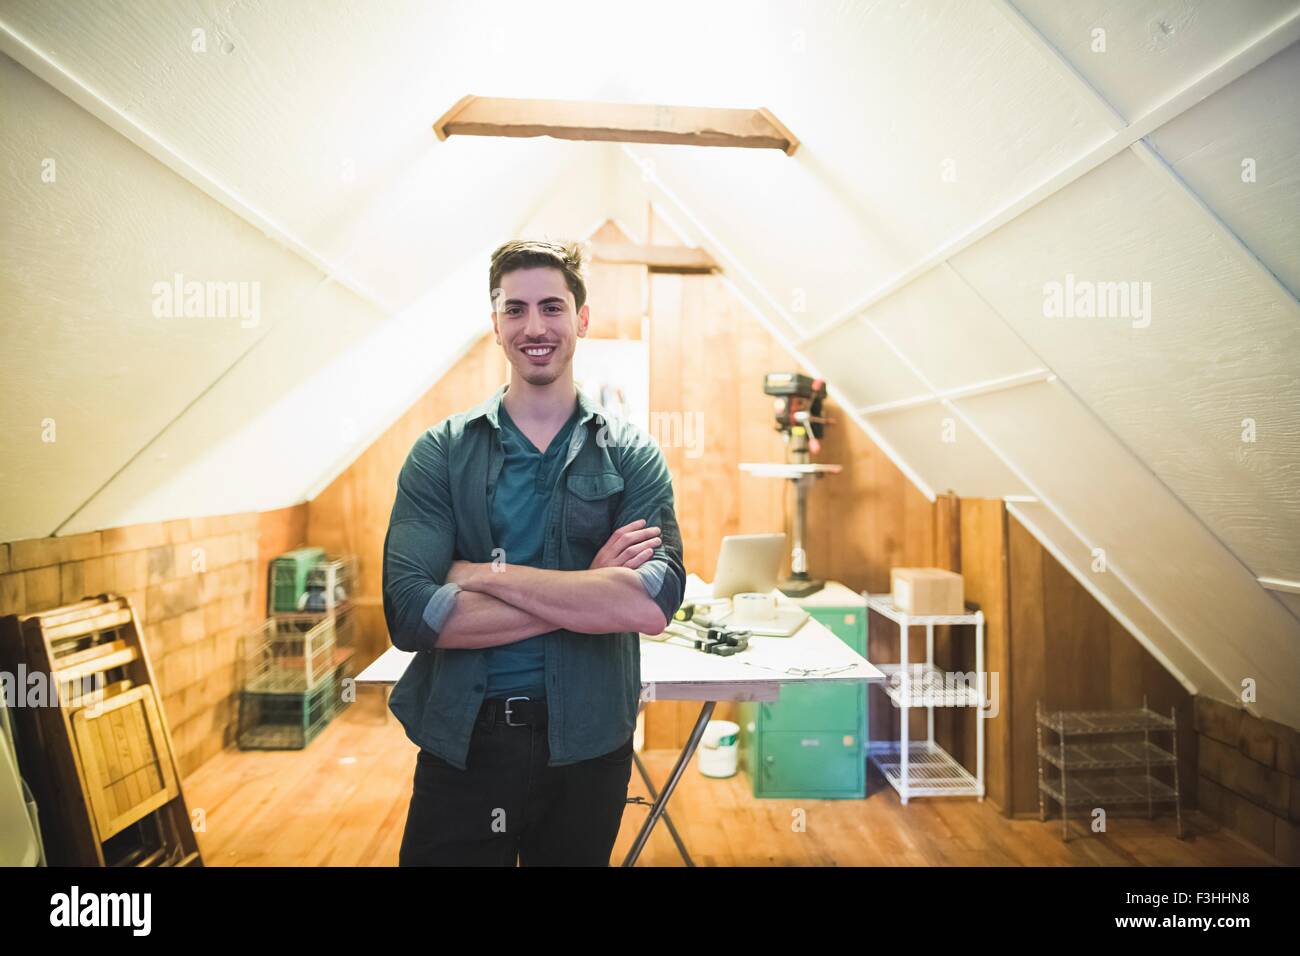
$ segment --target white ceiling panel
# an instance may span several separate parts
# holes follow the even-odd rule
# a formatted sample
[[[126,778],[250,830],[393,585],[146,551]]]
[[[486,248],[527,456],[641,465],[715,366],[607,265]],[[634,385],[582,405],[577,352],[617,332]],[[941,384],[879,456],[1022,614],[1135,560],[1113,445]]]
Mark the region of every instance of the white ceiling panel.
[[[1047,363],[1257,575],[1295,578],[1300,567],[1300,377],[1300,311],[1295,301],[1246,264],[1178,186],[1127,151],[957,257],[953,265]],[[1077,304],[1086,305],[1082,292],[1115,282],[1134,293],[1126,315],[1105,315],[1099,292],[1095,317],[1049,315],[1050,283]],[[1122,312],[1122,299],[1105,297],[1105,310]]]
[[[351,351],[382,324],[382,318],[335,284],[322,284],[301,310],[270,332],[262,342],[209,389],[84,507],[65,530],[69,533],[203,514],[222,514],[263,510],[302,501],[304,476],[317,474],[356,439],[358,408],[351,387],[358,371],[359,353]]]
[[[1300,727],[1300,623],[1261,587],[1250,572],[1197,519],[1059,383],[1044,383],[960,400],[959,406],[975,427],[1013,463],[1037,497],[1077,531],[1089,550],[1103,548],[1109,573],[1118,575],[1209,668],[1223,685],[1240,688],[1247,678],[1258,683],[1258,714]]]
[[[798,154],[792,159],[772,150],[701,150],[669,145],[629,147],[629,151],[682,204],[710,225],[719,243],[761,278],[765,290],[803,332],[848,309],[865,291],[908,265],[904,250],[848,210],[842,197],[828,187]]]
[[[953,492],[966,497],[999,497],[1030,494],[1029,489],[1007,469],[1002,462],[953,410],[938,402],[872,415],[867,420],[936,493]]]
[[[1293,293],[1300,296],[1300,121],[1300,44],[1295,44],[1156,131],[1147,140],[1193,190]]]
[[[299,310],[323,276],[300,259],[272,243],[11,60],[0,55],[0,164],[9,172],[0,183],[4,241],[0,245],[0,307],[4,314],[0,355],[0,429],[9,437],[0,467],[0,541],[49,534],[222,373],[278,323]],[[185,282],[234,283],[245,293],[246,319],[228,305],[224,314],[208,313],[207,297],[189,318],[181,301],[170,310],[159,283],[173,288],[178,275]],[[45,420],[53,421],[53,442],[42,441]]]
[[[926,396],[931,393],[924,382],[917,376],[860,320],[854,320],[807,344],[803,350],[820,374],[837,386],[854,407],[858,408]]]
[[[348,271],[370,286],[383,289],[387,298],[398,307],[406,307],[444,277],[449,262],[455,262],[469,250],[494,248],[519,229],[542,204],[561,195],[577,208],[587,211],[584,226],[596,215],[593,201],[602,197],[598,172],[599,152],[590,145],[546,139],[497,139],[482,137],[454,137],[412,160],[410,168],[394,175],[392,188],[379,198],[354,222],[348,249],[341,259]],[[561,176],[575,177],[589,185],[584,190],[574,181],[562,190],[555,185]],[[471,188],[471,184],[492,184],[487,188]]]
[[[934,388],[942,391],[960,388],[982,382],[1011,377],[1040,368],[1042,363],[1001,318],[988,307],[951,269],[940,265],[877,304],[865,313],[872,323],[905,356]]]
[[[1290,17],[1299,8],[1295,0],[1252,0],[1242,3],[1213,0],[1126,0],[1120,3],[1103,0],[1013,0],[1014,4],[1120,114],[1131,121],[1159,105],[1253,39]]]

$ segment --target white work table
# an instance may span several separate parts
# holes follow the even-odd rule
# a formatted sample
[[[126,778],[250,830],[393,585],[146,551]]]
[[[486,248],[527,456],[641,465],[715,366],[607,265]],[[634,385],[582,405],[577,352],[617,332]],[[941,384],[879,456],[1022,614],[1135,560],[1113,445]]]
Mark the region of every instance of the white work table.
[[[633,756],[654,800],[650,813],[622,865],[633,866],[659,817],[663,815],[683,856],[690,860],[664,808],[697,749],[716,704],[721,701],[774,701],[779,698],[781,685],[814,682],[885,682],[885,675],[850,648],[823,625],[811,617],[790,637],[751,636],[747,649],[728,657],[707,654],[683,645],[641,637],[641,701],[678,700],[702,702],[702,710],[662,792],[657,794],[638,755]],[[356,677],[358,683],[395,684],[405,671],[414,653],[390,648]]]

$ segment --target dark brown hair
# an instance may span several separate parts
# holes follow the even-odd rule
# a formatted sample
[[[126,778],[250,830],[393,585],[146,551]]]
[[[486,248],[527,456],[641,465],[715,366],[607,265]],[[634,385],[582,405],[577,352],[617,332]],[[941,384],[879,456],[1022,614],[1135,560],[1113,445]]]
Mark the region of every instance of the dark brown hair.
[[[586,290],[583,275],[583,251],[578,242],[555,242],[543,240],[510,240],[499,247],[492,253],[489,278],[489,293],[496,308],[495,296],[504,274],[522,269],[543,267],[557,269],[563,274],[565,281],[575,300],[575,308],[579,309],[585,304]]]

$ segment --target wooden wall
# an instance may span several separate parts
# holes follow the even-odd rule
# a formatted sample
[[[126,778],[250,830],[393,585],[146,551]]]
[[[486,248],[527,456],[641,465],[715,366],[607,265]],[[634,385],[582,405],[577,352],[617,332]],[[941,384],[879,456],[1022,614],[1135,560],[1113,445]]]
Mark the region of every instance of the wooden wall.
[[[1011,724],[1009,780],[1010,813],[1017,816],[1038,815],[1035,705],[1038,700],[1048,709],[1103,709],[1141,706],[1144,696],[1150,709],[1166,714],[1175,707],[1179,726],[1180,779],[1186,806],[1196,806],[1197,755],[1192,696],[1053,558],[1017,520],[1007,520],[1010,643],[1003,699]]]
[[[76,535],[23,540],[0,545],[0,615],[36,612],[76,601],[87,595],[111,592],[127,595],[141,620],[146,648],[153,664],[182,775],[187,774],[234,741],[237,659],[240,637],[256,626],[264,615],[268,558],[302,542],[306,508],[302,506],[262,514],[252,513],[141,524]]]
[[[1205,814],[1288,865],[1300,865],[1300,731],[1272,721],[1257,718],[1232,705],[1198,696],[1195,701],[1198,806]]]

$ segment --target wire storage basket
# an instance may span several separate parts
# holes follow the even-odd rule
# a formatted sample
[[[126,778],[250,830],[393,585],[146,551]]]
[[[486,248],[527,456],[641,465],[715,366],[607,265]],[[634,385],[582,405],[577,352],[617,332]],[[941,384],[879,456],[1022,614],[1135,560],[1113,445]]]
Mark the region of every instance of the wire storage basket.
[[[351,607],[321,614],[289,614],[272,616],[244,640],[242,647],[238,739],[241,749],[301,749],[343,708],[343,689],[354,647]]]

